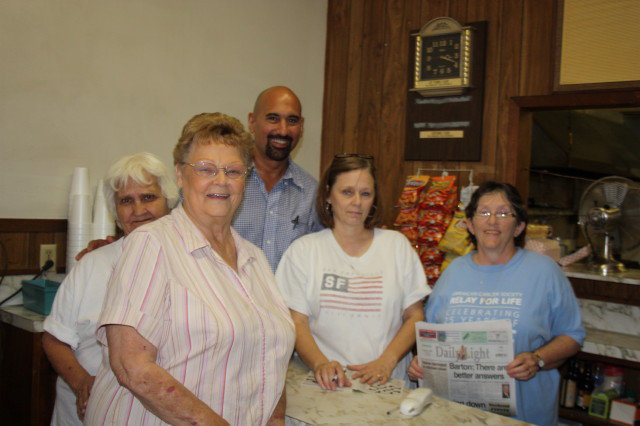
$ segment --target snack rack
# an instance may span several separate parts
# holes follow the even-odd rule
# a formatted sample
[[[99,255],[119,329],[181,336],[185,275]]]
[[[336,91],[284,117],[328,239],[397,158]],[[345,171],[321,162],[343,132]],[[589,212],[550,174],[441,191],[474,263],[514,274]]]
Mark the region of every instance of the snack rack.
[[[463,255],[468,248],[466,229],[464,222],[464,213],[458,211],[458,194],[459,190],[456,184],[461,173],[468,173],[469,184],[468,189],[473,189],[473,169],[444,169],[418,168],[416,174],[408,177],[398,203],[400,210],[393,225],[407,237],[416,250],[424,267],[428,282],[432,287],[442,271],[455,255]],[[450,234],[450,238],[443,241],[444,234]],[[458,225],[450,230],[449,224]],[[452,247],[451,241],[457,242]]]
[[[472,185],[474,171],[472,169],[444,168],[418,168],[416,172],[417,175],[428,174],[423,172],[440,172],[440,176],[448,176],[450,172],[458,174],[456,173],[464,172],[468,173],[469,181]]]

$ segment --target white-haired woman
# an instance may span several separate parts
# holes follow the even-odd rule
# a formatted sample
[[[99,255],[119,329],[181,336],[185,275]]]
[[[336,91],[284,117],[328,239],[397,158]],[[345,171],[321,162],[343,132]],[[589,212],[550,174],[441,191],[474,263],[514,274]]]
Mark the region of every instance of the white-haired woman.
[[[51,313],[44,322],[43,347],[58,376],[55,407],[51,425],[81,425],[89,395],[102,358],[100,346],[95,337],[96,327],[108,281],[114,266],[120,255],[124,238],[116,242],[87,254],[72,270],[60,286],[53,304]],[[165,166],[156,156],[143,152],[121,158],[111,166],[105,178],[105,196],[110,211],[125,236],[138,227],[168,214],[178,197],[177,188]]]

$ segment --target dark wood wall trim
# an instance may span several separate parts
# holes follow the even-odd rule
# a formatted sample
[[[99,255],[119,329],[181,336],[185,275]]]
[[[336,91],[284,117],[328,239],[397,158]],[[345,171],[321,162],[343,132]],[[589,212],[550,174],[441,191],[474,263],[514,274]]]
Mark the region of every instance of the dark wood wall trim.
[[[0,219],[0,232],[67,232],[67,220],[63,219]]]
[[[522,109],[535,110],[563,109],[617,107],[634,107],[640,105],[640,90],[628,90],[626,91],[595,92],[567,93],[538,96],[528,96],[512,97],[513,101]]]

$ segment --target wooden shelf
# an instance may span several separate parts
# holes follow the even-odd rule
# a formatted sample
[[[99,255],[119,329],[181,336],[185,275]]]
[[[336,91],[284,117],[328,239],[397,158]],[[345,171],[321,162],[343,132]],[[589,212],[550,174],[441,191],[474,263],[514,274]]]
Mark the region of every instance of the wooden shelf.
[[[570,281],[577,297],[587,299],[603,301],[635,306],[640,306],[640,285],[617,282],[583,278],[569,277]],[[625,381],[630,388],[637,392],[636,384],[640,375],[640,362],[594,354],[580,351],[575,355],[578,360],[619,366],[624,368]],[[592,416],[586,412],[576,408],[571,409],[560,407],[559,412],[559,417],[581,423],[585,425],[620,425],[618,423]],[[567,368],[566,364],[561,371]]]
[[[640,362],[635,361],[616,358],[596,354],[588,353],[580,351],[576,354],[576,358],[581,360],[619,366],[632,369],[640,370]]]
[[[609,357],[601,355],[597,355],[583,352],[578,352],[574,357],[581,361],[598,362],[604,364],[620,366],[624,368],[624,372],[625,380],[628,385],[638,383],[638,377],[640,377],[640,363],[632,361]],[[593,425],[597,426],[608,425],[620,425],[620,423],[615,422],[588,415],[586,411],[581,410],[577,408],[567,408],[559,407],[559,417],[578,422],[584,425]],[[567,365],[566,363],[559,369],[562,375],[566,371]],[[628,386],[635,391],[637,390],[635,386]]]
[[[571,277],[569,278],[577,298],[580,298],[610,302],[627,305],[640,306],[640,285],[629,284],[607,281],[594,280],[582,278]]]
[[[23,425],[38,426],[50,424],[54,406],[56,374],[49,362],[42,348],[42,333],[33,333],[0,321],[0,415],[0,425]]]
[[[586,412],[576,408],[567,408],[559,407],[559,417],[570,420],[576,421],[581,423],[584,425],[618,425],[620,424],[588,415]]]

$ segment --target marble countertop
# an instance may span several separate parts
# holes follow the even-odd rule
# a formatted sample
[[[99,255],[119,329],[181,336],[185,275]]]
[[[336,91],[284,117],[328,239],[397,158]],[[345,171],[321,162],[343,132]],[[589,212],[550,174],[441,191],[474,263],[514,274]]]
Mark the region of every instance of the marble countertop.
[[[619,333],[594,329],[585,327],[586,335],[585,341],[581,350],[587,353],[638,362],[640,362],[640,337]]]
[[[604,281],[622,283],[627,284],[640,285],[640,269],[630,269],[624,272],[611,274],[606,276],[601,275],[591,269],[585,264],[572,264],[562,268],[567,277],[571,277],[587,279],[598,281]]]
[[[12,306],[0,307],[0,321],[14,326],[27,331],[36,333],[43,332],[43,322],[46,316],[29,310],[22,305],[16,305]]]
[[[387,416],[387,412],[398,407],[408,390],[402,395],[369,394],[346,391],[327,391],[317,387],[301,384],[309,371],[299,361],[292,361],[288,370],[286,387],[287,406],[286,413],[288,425],[304,425],[308,424],[319,425],[331,424],[358,425],[386,424],[401,425],[439,425],[466,424],[501,425],[524,425],[528,423],[469,407],[443,399],[435,397],[433,403],[419,415],[415,417],[404,416],[397,410]]]

